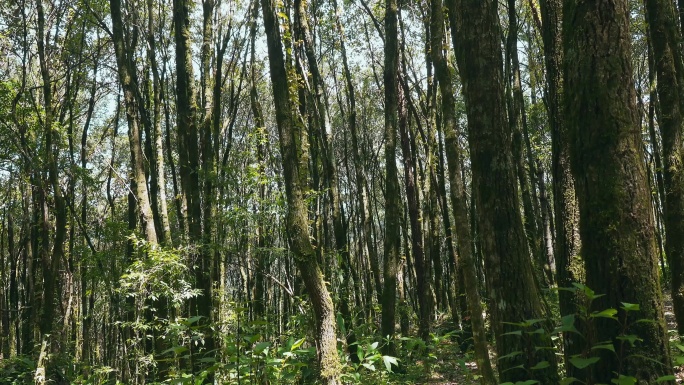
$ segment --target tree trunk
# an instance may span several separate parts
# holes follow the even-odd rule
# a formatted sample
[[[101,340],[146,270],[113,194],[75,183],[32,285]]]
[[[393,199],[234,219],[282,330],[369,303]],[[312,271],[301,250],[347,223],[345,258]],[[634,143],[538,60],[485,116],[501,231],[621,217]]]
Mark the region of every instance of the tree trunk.
[[[295,95],[291,95],[291,89],[296,89],[297,85],[289,75],[293,69],[286,65],[283,55],[283,46],[276,17],[275,5],[269,0],[262,0],[262,4],[267,40],[271,79],[281,150],[287,202],[286,226],[288,231],[288,242],[312,303],[316,321],[316,341],[321,381],[328,385],[339,385],[340,365],[337,355],[334,307],[310,239],[307,207],[304,195],[307,186],[308,162],[306,149],[308,140],[303,122],[298,117],[297,105],[293,104]]]
[[[657,79],[657,89],[660,105],[659,124],[662,136],[664,167],[664,199],[665,251],[670,269],[670,277],[674,312],[677,323],[677,328],[680,335],[684,335],[684,182],[682,140],[684,120],[683,112],[684,106],[684,66],[682,62],[681,37],[678,31],[674,7],[671,1],[655,0],[645,0],[649,37],[652,45]]]
[[[395,327],[397,276],[400,262],[400,250],[401,246],[400,231],[401,213],[402,209],[396,160],[396,148],[398,124],[398,108],[399,104],[398,89],[398,74],[399,54],[398,31],[398,7],[397,0],[385,0],[385,57],[384,61],[385,119],[384,139],[385,143],[385,221],[383,273],[384,277],[384,286],[382,296],[382,311],[381,332],[383,338],[394,337]],[[394,355],[394,344],[390,343],[384,350],[385,354]]]
[[[493,328],[496,340],[497,353],[500,358],[498,365],[501,382],[512,382],[533,379],[549,384],[558,382],[555,355],[545,347],[551,347],[549,335],[514,335],[519,328],[511,324],[544,317],[545,313],[540,300],[541,294],[535,282],[529,251],[520,212],[511,148],[511,127],[507,122],[504,97],[503,76],[503,60],[500,48],[500,28],[497,11],[498,2],[493,0],[449,0],[449,9],[457,61],[459,66],[468,120],[473,185],[483,250]],[[543,361],[549,363],[546,369],[529,371],[529,368]]]
[[[574,179],[571,174],[570,163],[570,142],[565,123],[562,101],[563,86],[561,69],[563,57],[561,34],[562,0],[544,0],[539,3],[543,23],[542,38],[543,40],[547,82],[546,104],[548,109],[549,123],[551,130],[552,148],[553,206],[556,224],[555,229],[555,251],[556,271],[559,288],[571,288],[573,283],[582,283],[584,276],[582,262],[579,255],[579,233],[578,224],[579,216],[575,193]],[[580,299],[578,295],[569,291],[562,290],[558,292],[561,316],[576,314],[579,309]],[[581,344],[576,333],[566,332],[563,336],[565,363],[573,356],[581,352]],[[566,365],[566,374],[571,378],[577,369],[572,365]]]
[[[588,369],[588,380],[607,384],[617,373],[636,377],[639,384],[652,384],[661,376],[672,373],[662,307],[654,229],[649,190],[641,152],[642,145],[635,101],[636,97],[633,83],[629,5],[626,0],[597,0],[588,4],[569,1],[564,3],[564,75],[565,117],[570,136],[572,165],[580,211],[580,233],[588,287],[603,295],[592,303],[593,310],[621,309],[624,303],[638,304],[641,310],[630,312],[619,310],[617,315],[619,322],[626,326],[623,331],[616,327],[614,320],[595,318],[590,326],[601,341],[613,341],[618,354],[605,350],[596,353],[601,359]],[[634,335],[640,339],[635,348],[617,339],[623,334]],[[649,319],[653,323],[636,323],[640,319]]]

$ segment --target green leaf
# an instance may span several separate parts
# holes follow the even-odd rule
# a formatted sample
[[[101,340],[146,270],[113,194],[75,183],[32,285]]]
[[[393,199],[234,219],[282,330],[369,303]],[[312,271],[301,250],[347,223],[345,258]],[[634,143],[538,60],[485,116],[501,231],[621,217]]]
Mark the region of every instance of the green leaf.
[[[627,312],[632,311],[639,311],[640,309],[640,308],[639,304],[634,304],[623,302],[622,303],[623,306],[621,308]]]
[[[629,376],[620,375],[618,379],[613,379],[610,381],[614,384],[621,385],[633,385],[637,383],[637,379],[633,377]]]
[[[161,353],[162,356],[168,353],[170,353],[172,352],[177,355],[187,351],[189,349],[184,346],[173,346],[167,349],[162,352]]]
[[[593,290],[586,286],[582,284],[578,283],[573,283],[573,287],[574,286],[583,291],[587,298],[591,301],[592,301],[597,298],[604,296],[603,294],[598,294],[597,296]]]
[[[606,343],[600,343],[596,345],[595,345],[590,349],[595,350],[600,349],[609,350],[613,352],[615,352],[615,349],[613,344],[609,342],[604,342]]]
[[[669,381],[675,381],[676,379],[677,378],[673,375],[668,375],[660,377],[656,380],[656,383],[659,383]]]
[[[505,369],[502,373],[504,373],[512,370],[519,369],[525,370],[525,368],[523,364],[519,365]]]
[[[538,370],[548,368],[550,365],[551,364],[547,361],[541,361],[529,369],[534,370]]]
[[[600,312],[595,312],[590,315],[591,318],[607,318],[616,320],[617,319],[616,314],[617,314],[617,310],[613,308],[609,308],[604,310]]]
[[[580,369],[583,369],[599,361],[601,359],[598,357],[591,357],[587,358],[577,357],[571,357],[570,360],[571,364],[576,367]]]
[[[291,346],[290,351],[293,351],[298,348],[305,342],[305,338],[302,338],[293,343],[292,348]]]
[[[523,322],[524,326],[531,326],[538,323],[547,320],[545,319],[542,318],[538,319],[530,319]]]
[[[514,384],[516,385],[530,385],[539,384],[539,381],[535,380],[529,380],[525,381],[519,381]]]
[[[636,341],[641,341],[643,340],[636,335],[622,335],[624,336],[620,336],[616,337],[616,339],[629,342],[632,347],[634,346]]]
[[[260,354],[261,353],[265,350],[271,346],[270,342],[261,342],[255,345],[254,351],[256,354]]]
[[[563,378],[559,383],[559,385],[569,385],[575,382],[579,381],[579,380],[573,377],[566,377],[568,378]]]
[[[500,357],[498,359],[499,361],[508,358],[512,358],[517,356],[523,353],[521,352],[523,351],[515,351],[513,352],[508,354]]]
[[[396,357],[388,356],[382,356],[382,359],[386,369],[388,372],[392,372],[392,365],[398,366],[398,360]]]
[[[553,333],[562,332],[570,332],[579,333],[579,331],[574,327],[575,318],[574,314],[570,314],[570,315],[563,316],[561,319],[561,326],[558,327],[554,329]]]
[[[516,335],[521,336],[522,334],[522,330],[518,330],[514,331],[501,334],[503,335]]]

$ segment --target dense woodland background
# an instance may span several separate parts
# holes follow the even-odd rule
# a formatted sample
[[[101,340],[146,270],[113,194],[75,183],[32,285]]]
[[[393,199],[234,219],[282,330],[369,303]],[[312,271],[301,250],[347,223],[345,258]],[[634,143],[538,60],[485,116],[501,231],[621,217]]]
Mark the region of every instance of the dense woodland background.
[[[0,384],[129,384],[164,383],[271,384],[306,383],[673,384],[684,347],[677,342],[684,333],[684,165],[682,139],[684,124],[684,1],[662,0],[339,0],[172,0],[0,0]],[[664,317],[663,292],[671,299],[674,318],[668,326]]]

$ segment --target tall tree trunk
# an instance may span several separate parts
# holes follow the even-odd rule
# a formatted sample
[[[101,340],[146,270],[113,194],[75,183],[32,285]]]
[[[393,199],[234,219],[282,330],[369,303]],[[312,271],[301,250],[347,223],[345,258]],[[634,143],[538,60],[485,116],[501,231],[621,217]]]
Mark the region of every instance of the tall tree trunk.
[[[561,29],[562,15],[562,0],[542,0],[540,4],[542,27],[547,83],[546,104],[548,109],[549,123],[551,130],[553,208],[555,216],[555,257],[558,288],[571,288],[573,283],[581,283],[584,277],[583,265],[579,255],[579,214],[575,194],[574,180],[570,167],[570,142],[563,111],[563,100],[562,67],[563,55]],[[562,290],[558,292],[561,316],[575,314],[579,311],[580,300],[579,295],[570,291]],[[563,336],[565,363],[573,356],[581,352],[581,342],[575,333],[565,332]],[[566,365],[566,374],[571,378],[577,369],[572,365]]]
[[[439,85],[442,101],[443,126],[445,142],[445,150],[449,175],[450,193],[454,215],[456,240],[460,257],[459,263],[452,257],[453,276],[458,277],[457,271],[462,269],[463,285],[470,315],[476,361],[481,377],[479,382],[483,385],[495,385],[497,381],[490,361],[478,282],[472,246],[472,237],[466,197],[459,155],[462,151],[458,139],[460,129],[458,123],[451,71],[443,51],[445,38],[444,33],[445,23],[442,2],[438,0],[431,3],[430,27],[431,31],[431,51],[435,68],[435,74]],[[454,9],[450,7],[449,11],[454,13]],[[448,220],[448,213],[443,217]],[[450,17],[456,16],[450,13]],[[446,206],[446,198],[443,202]]]
[[[627,312],[620,309],[617,315],[620,323],[627,326],[623,331],[615,327],[615,321],[608,319],[595,319],[591,326],[602,341],[613,341],[618,354],[605,350],[596,353],[601,359],[589,368],[588,380],[606,384],[618,373],[636,377],[639,384],[652,384],[661,376],[672,373],[663,313],[650,193],[641,153],[642,145],[635,101],[636,97],[633,82],[628,0],[597,0],[590,2],[565,1],[563,11],[565,120],[570,134],[572,165],[580,211],[580,232],[586,271],[586,285],[603,296],[593,301],[593,308],[600,311],[608,308],[621,309],[625,303],[639,304],[639,311]],[[635,348],[617,339],[624,334],[634,335],[641,340]],[[637,323],[638,319],[649,319],[653,323]]]
[[[681,48],[681,37],[678,30],[674,7],[671,1],[657,0],[645,0],[649,37],[652,45],[657,79],[657,89],[660,108],[659,120],[663,146],[665,203],[664,201],[665,249],[670,271],[673,305],[679,335],[684,335],[684,181],[682,139],[684,124],[684,66]]]
[[[110,9],[112,21],[112,37],[114,45],[119,80],[124,93],[124,101],[129,132],[129,140],[131,156],[132,174],[135,184],[134,192],[142,225],[143,233],[147,241],[153,244],[157,243],[157,236],[148,191],[144,165],[144,157],[141,142],[139,108],[135,88],[138,84],[134,65],[130,56],[133,49],[125,40],[123,26],[121,0],[110,0]]]
[[[493,0],[450,0],[448,4],[456,54],[463,86],[468,123],[474,192],[483,251],[494,334],[498,356],[503,358],[499,360],[498,367],[501,382],[535,379],[543,383],[556,383],[558,379],[555,356],[547,349],[536,349],[532,347],[551,347],[549,336],[529,336],[530,342],[512,333],[520,328],[511,324],[531,319],[544,318],[545,313],[540,300],[541,295],[534,279],[530,256],[519,208],[518,193],[514,173],[514,165],[511,152],[511,130],[506,117],[503,80],[503,60],[500,48],[500,28],[497,11],[498,2]],[[546,369],[529,371],[529,368],[544,360],[549,364]]]
[[[418,303],[419,327],[419,334],[422,339],[428,341],[431,323],[431,308],[429,292],[430,288],[429,282],[430,278],[425,257],[423,238],[422,221],[417,183],[415,154],[412,154],[407,124],[406,109],[403,92],[400,91],[399,124],[399,133],[401,140],[401,148],[403,156],[405,184],[411,239],[412,258],[415,266],[416,278],[416,287]]]
[[[152,75],[152,94],[153,98],[152,127],[152,139],[154,152],[152,158],[155,166],[150,168],[155,174],[151,182],[157,184],[153,187],[156,191],[157,202],[155,202],[153,207],[158,205],[158,214],[160,222],[161,231],[158,235],[160,242],[169,245],[173,245],[169,219],[168,214],[168,207],[166,197],[166,185],[164,153],[161,129],[162,125],[162,116],[161,112],[162,104],[169,102],[163,99],[163,93],[159,67],[157,59],[156,38],[154,31],[157,21],[155,17],[154,6],[154,0],[147,0],[148,24],[148,58]]]
[[[313,87],[312,91],[314,100],[316,121],[321,135],[323,155],[322,159],[324,175],[329,199],[332,205],[333,234],[336,252],[340,255],[342,278],[340,296],[340,308],[347,331],[347,342],[353,350],[349,353],[356,353],[356,347],[352,345],[357,341],[353,329],[353,320],[350,305],[350,294],[349,287],[359,281],[358,277],[351,270],[351,259],[347,237],[347,226],[344,218],[341,199],[338,186],[338,173],[336,163],[335,151],[330,137],[332,133],[327,103],[324,96],[325,92],[325,84],[316,59],[313,37],[310,30],[305,0],[295,0],[294,4],[296,8],[298,25],[304,41],[304,49],[308,63]]]
[[[293,96],[290,91],[297,88],[295,81],[289,75],[293,69],[288,67],[283,56],[283,45],[280,34],[275,4],[269,0],[262,0],[262,6],[267,40],[271,79],[281,150],[287,201],[287,211],[286,222],[288,242],[312,303],[316,320],[316,341],[321,381],[328,385],[339,385],[340,368],[336,345],[335,314],[333,304],[310,239],[307,208],[304,193],[307,186],[308,162],[306,149],[308,140],[306,130],[298,116],[297,106],[293,104]]]
[[[191,49],[190,15],[191,3],[187,0],[173,0],[174,30],[176,61],[176,97],[180,171],[181,183],[185,197],[187,212],[186,218],[189,229],[189,239],[191,246],[199,248],[189,257],[196,260],[193,265],[194,286],[202,292],[190,301],[190,314],[202,317],[198,324],[204,335],[204,345],[200,348],[193,346],[193,370],[200,370],[208,365],[200,363],[202,349],[211,355],[215,354],[212,331],[209,325],[212,321],[212,300],[213,296],[212,269],[212,260],[208,245],[202,243],[207,240],[203,237],[203,213],[201,200],[199,136],[196,90]],[[211,375],[206,381],[212,381]]]
[[[62,192],[58,164],[60,149],[59,133],[54,124],[53,88],[50,64],[50,55],[46,33],[45,9],[42,0],[37,0],[37,15],[38,19],[37,32],[38,52],[41,78],[42,82],[43,112],[42,120],[44,133],[45,164],[47,169],[47,180],[40,182],[42,239],[40,246],[42,260],[43,290],[43,298],[39,327],[41,343],[43,347],[56,340],[51,337],[57,310],[55,306],[57,287],[58,268],[64,256],[64,245],[67,234],[67,213],[66,202]],[[49,360],[47,348],[42,348],[36,364],[37,369],[35,375],[36,383],[45,383],[47,370],[45,366]],[[47,196],[48,184],[52,191],[53,196],[55,224],[54,229],[54,238],[49,239],[49,224]],[[52,242],[52,250],[47,249]],[[56,349],[57,345],[49,348]]]
[[[383,265],[384,285],[382,296],[382,311],[381,330],[382,336],[392,338],[395,332],[397,278],[400,260],[401,238],[400,240],[401,204],[398,175],[396,163],[396,148],[398,124],[398,108],[399,104],[398,89],[399,48],[398,39],[398,7],[397,0],[385,0],[385,57],[384,61],[385,119],[384,139],[385,143],[385,214],[384,257]],[[394,354],[394,343],[389,343],[384,350],[385,354]]]

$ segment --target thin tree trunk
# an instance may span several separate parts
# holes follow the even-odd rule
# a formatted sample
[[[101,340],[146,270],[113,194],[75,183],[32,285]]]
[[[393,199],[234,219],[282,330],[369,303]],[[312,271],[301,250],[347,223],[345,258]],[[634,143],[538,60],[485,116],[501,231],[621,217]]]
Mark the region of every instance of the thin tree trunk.
[[[428,341],[431,322],[430,312],[431,314],[429,275],[424,250],[421,212],[418,197],[418,188],[416,184],[416,162],[410,146],[408,132],[405,101],[403,99],[403,94],[400,89],[399,112],[399,133],[401,140],[401,146],[404,162],[404,172],[408,211],[410,227],[412,256],[416,274],[416,287],[418,303],[419,325],[419,334],[422,339]]]
[[[398,38],[398,7],[397,0],[385,0],[385,46],[384,73],[383,77],[385,94],[385,127],[384,131],[385,151],[385,221],[383,274],[384,278],[384,285],[382,293],[382,310],[381,331],[383,338],[393,338],[395,333],[397,280],[400,258],[400,227],[402,206],[399,194],[399,183],[396,162],[396,145],[397,139],[399,103],[398,90],[399,47]],[[389,343],[383,350],[385,354],[394,355],[395,347],[393,343]]]
[[[579,214],[575,194],[574,180],[570,168],[570,143],[563,112],[562,97],[563,88],[561,67],[563,58],[562,42],[561,38],[562,0],[544,0],[539,3],[543,23],[542,36],[544,47],[547,83],[546,104],[548,109],[549,123],[551,129],[552,147],[553,206],[556,224],[555,229],[555,251],[556,271],[559,288],[571,288],[573,283],[581,283],[584,276],[582,262],[579,255]],[[559,293],[559,305],[562,316],[577,314],[581,300],[577,294],[562,289]],[[576,333],[564,332],[563,339],[565,362],[569,362],[571,356],[581,353],[581,344]],[[566,365],[566,373],[569,377],[574,376],[576,369],[573,365]]]

